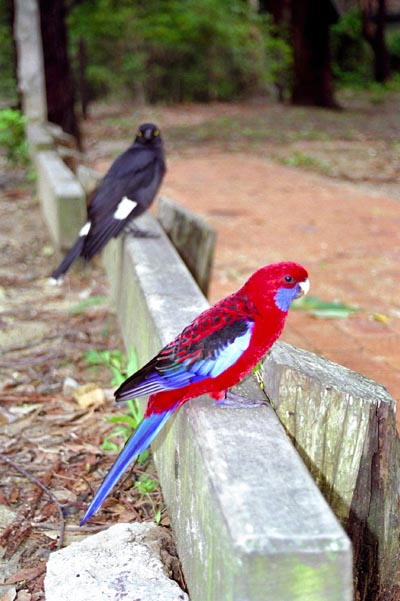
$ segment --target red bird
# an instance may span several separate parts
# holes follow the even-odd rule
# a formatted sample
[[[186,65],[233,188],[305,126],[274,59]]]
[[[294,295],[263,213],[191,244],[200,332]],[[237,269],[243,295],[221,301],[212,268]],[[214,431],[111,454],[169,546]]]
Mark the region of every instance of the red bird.
[[[173,412],[188,400],[206,393],[222,404],[228,390],[246,376],[263,357],[281,334],[289,308],[293,300],[307,293],[309,287],[308,272],[301,266],[291,261],[266,266],[256,271],[237,292],[219,301],[212,307],[204,311],[142,368],[132,375],[116,390],[115,395],[117,401],[150,395],[143,421],[130,438],[95,495],[82,520],[81,526],[97,511],[126,468],[148,447]],[[247,406],[244,399],[242,406]]]

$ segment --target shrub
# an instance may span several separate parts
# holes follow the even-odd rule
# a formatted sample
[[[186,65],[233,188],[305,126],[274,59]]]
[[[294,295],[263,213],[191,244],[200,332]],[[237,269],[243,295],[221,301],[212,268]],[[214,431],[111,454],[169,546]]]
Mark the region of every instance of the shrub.
[[[26,119],[19,111],[11,109],[5,109],[0,111],[0,146],[6,149],[6,154],[7,158],[11,163],[18,164],[27,164],[29,160],[28,146],[25,137],[24,126],[25,128]]]
[[[372,67],[373,63],[372,52],[370,47],[364,39],[362,33],[361,13],[358,9],[354,9],[343,15],[336,24],[331,27],[332,59],[333,57],[332,67],[334,76],[339,85],[354,87],[366,87],[373,79]]]
[[[266,91],[268,83],[278,80],[290,62],[290,46],[271,33],[268,21],[250,8],[249,4],[239,0],[150,0],[145,2],[138,0],[94,0],[77,4],[69,15],[69,29],[73,49],[81,37],[87,41],[88,73],[91,97],[128,91],[133,95],[140,88],[149,102],[167,102],[225,100]]]

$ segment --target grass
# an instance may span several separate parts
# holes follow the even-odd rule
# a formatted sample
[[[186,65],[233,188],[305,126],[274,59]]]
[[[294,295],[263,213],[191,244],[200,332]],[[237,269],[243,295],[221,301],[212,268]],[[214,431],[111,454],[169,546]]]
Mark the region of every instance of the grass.
[[[303,167],[312,169],[325,174],[330,174],[332,170],[332,165],[328,162],[320,159],[311,155],[298,151],[296,151],[288,157],[281,160],[282,164],[293,167]]]
[[[120,350],[102,350],[90,349],[85,356],[86,360],[92,367],[107,367],[112,373],[111,385],[116,387],[122,384],[126,377],[136,371],[138,367],[137,357],[135,349],[131,346],[128,357]],[[143,414],[138,399],[131,399],[127,401],[128,410],[126,414],[104,417],[109,423],[114,424],[114,428],[103,440],[101,447],[104,451],[118,453],[139,425],[143,418]],[[155,521],[158,525],[162,519],[162,503],[155,504],[151,495],[160,487],[159,481],[143,473],[135,483],[135,488],[141,496],[147,499],[152,508]],[[138,456],[137,462],[142,465],[146,462],[150,454],[149,450],[146,450]]]

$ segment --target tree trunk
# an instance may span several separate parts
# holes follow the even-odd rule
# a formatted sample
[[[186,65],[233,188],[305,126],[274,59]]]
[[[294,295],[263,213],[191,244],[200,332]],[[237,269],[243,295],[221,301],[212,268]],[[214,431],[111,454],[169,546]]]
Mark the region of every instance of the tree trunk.
[[[292,99],[293,104],[338,108],[335,100],[332,75],[329,36],[329,26],[337,20],[337,14],[329,0],[291,0],[293,50],[294,54],[294,77]]]
[[[290,0],[260,0],[259,4],[260,8],[260,12],[266,12],[272,15],[274,23],[278,25],[284,22],[289,22],[290,18]]]
[[[16,39],[14,33],[15,13],[15,9],[14,0],[7,0],[6,7],[7,5],[7,15],[9,27],[10,34],[12,41],[12,69],[14,77],[16,83],[17,103],[16,107],[18,110],[22,110],[22,101],[21,90],[17,84],[18,80],[17,66],[18,60]]]
[[[386,5],[386,0],[361,0],[362,24],[362,29],[364,37],[371,46],[374,56],[374,73],[375,81],[382,83],[388,80],[391,74],[390,63],[390,59],[386,44],[385,37]]]
[[[86,75],[87,65],[86,42],[81,36],[78,43],[78,51],[79,73],[79,94],[81,106],[82,115],[85,120],[88,115],[89,96],[88,89],[87,79]]]
[[[80,146],[80,131],[74,108],[74,98],[72,77],[68,55],[67,44],[67,33],[65,23],[65,11],[64,0],[39,0],[41,28],[43,47],[47,102],[48,108],[48,120],[61,126],[64,131],[73,135]]]

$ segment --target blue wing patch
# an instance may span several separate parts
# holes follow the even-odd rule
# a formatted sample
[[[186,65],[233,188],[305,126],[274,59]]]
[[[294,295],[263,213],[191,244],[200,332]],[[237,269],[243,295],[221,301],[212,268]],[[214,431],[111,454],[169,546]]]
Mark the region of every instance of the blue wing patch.
[[[215,378],[234,365],[249,346],[254,326],[254,321],[241,319],[224,325],[210,334],[193,341],[184,337],[179,337],[174,342],[167,346],[151,361],[135,374],[128,378],[115,393],[117,400],[122,400],[182,388],[208,378]]]
[[[254,325],[254,322],[246,322],[247,326],[246,330],[232,341],[215,351],[211,357],[206,359],[197,360],[191,363],[189,359],[183,362],[191,372],[195,373],[201,378],[211,377],[214,378],[220,375],[235,363],[249,346]]]

